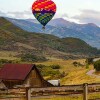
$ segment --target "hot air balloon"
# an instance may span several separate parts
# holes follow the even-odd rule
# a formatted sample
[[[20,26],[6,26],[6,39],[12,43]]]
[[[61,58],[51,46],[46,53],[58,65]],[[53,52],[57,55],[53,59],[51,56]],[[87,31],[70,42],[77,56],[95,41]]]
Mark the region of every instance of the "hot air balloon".
[[[49,0],[37,0],[33,3],[32,8],[32,12],[36,19],[43,25],[43,29],[45,29],[46,24],[52,19],[56,12],[56,5],[53,1]]]

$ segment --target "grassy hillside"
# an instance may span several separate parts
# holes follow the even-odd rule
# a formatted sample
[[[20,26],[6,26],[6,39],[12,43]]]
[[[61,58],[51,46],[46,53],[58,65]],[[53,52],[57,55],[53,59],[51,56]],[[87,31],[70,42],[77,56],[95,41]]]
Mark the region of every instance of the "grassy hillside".
[[[40,33],[30,33],[23,30],[17,27],[10,22],[4,18],[1,17],[0,20],[0,50],[3,54],[3,51],[8,53],[15,52],[16,52],[15,55],[11,56],[11,57],[15,57],[19,58],[21,57],[25,58],[25,60],[30,61],[31,61],[32,58],[33,60],[32,59],[33,62],[35,58],[38,60],[43,60],[55,58],[62,59],[76,58],[80,58],[90,56],[94,56],[100,54],[100,50],[99,52],[97,49],[93,48],[83,41],[79,39],[75,38],[67,38],[61,39],[57,37],[52,35],[48,35]],[[30,59],[26,59],[28,56]],[[10,57],[10,54],[6,56],[8,56]],[[33,57],[34,55],[35,57],[34,59]]]
[[[61,85],[67,85],[76,84],[91,83],[97,83],[95,82],[99,83],[98,82],[100,83],[100,78],[95,77],[87,75],[86,73],[89,71],[94,69],[93,65],[89,65],[89,68],[86,67],[86,63],[85,61],[87,60],[83,59],[80,59],[76,60],[50,60],[45,62],[37,63],[34,64],[40,65],[41,64],[47,66],[54,65],[58,65],[61,67],[55,71],[59,70],[60,71],[60,75],[62,75],[63,72],[64,74],[63,76],[59,76],[59,73],[54,74],[54,76],[52,73],[52,75],[48,73],[48,75],[43,77],[48,80],[49,79],[60,79]],[[72,63],[77,62],[80,64],[77,66],[76,66]],[[45,73],[49,72],[51,69],[50,67],[48,72],[47,70],[49,69],[46,69]],[[51,70],[54,72],[55,70],[56,69]]]
[[[100,40],[100,27],[99,27],[96,25],[92,23],[83,24],[79,24],[71,22],[68,21],[62,18],[57,18],[50,21],[46,27],[45,31],[44,31],[40,28],[42,27],[41,24],[39,24],[37,20],[33,19],[35,20],[31,19],[19,19],[5,18],[11,22],[15,25],[19,27],[24,30],[28,31],[29,32],[36,32],[40,33],[43,32],[47,34],[51,34],[59,37],[70,37],[79,38],[90,44],[91,46],[96,47],[100,49],[99,38]]]

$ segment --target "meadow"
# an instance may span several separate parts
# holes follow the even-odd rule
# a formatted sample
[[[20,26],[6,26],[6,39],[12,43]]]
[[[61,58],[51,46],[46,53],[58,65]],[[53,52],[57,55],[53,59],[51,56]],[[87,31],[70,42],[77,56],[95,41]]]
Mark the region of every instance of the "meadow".
[[[64,76],[62,77],[55,77],[50,75],[49,74],[44,76],[44,77],[46,80],[51,79],[58,79],[60,78],[61,85],[71,85],[76,84],[91,83],[100,83],[100,79],[92,76],[87,75],[86,73],[91,70],[94,69],[93,65],[89,65],[87,69],[86,63],[86,59],[81,59],[71,60],[73,59],[66,60],[58,59],[51,57],[52,58],[47,58],[49,59],[48,61],[40,62],[22,62],[20,58],[19,56],[18,58],[19,53],[17,52],[4,51],[0,51],[0,59],[4,59],[11,60],[16,63],[16,62],[19,63],[30,63],[38,65],[43,65],[47,66],[47,69],[45,66],[46,69],[42,69],[45,70],[50,70],[50,67],[49,69],[48,66],[54,65],[58,65],[60,66],[60,70],[59,68],[57,71],[59,70],[60,73],[64,73]],[[74,63],[76,62],[78,63],[75,67]],[[54,69],[50,71],[55,71],[55,69]],[[56,71],[55,74],[54,75],[56,76]]]
[[[76,84],[91,83],[100,83],[100,79],[98,78],[87,75],[86,73],[91,70],[94,69],[93,65],[89,65],[88,69],[86,66],[86,61],[85,63],[86,60],[85,59],[71,60],[66,60],[56,59],[52,59],[54,60],[49,60],[49,61],[38,63],[34,63],[38,65],[38,64],[42,64],[47,66],[52,65],[59,65],[62,67],[58,70],[61,72],[64,72],[65,73],[65,77],[64,77],[60,79],[61,85],[71,85]],[[76,66],[72,63],[76,62],[81,63],[77,66]],[[43,77],[46,79],[47,79],[51,76],[45,76],[47,77]]]
[[[91,70],[94,69],[93,65],[89,65],[87,69],[86,63],[86,59],[81,59],[71,60],[73,59],[66,60],[51,58],[49,58],[50,60],[42,62],[21,62],[20,59],[20,58],[14,57],[19,54],[16,52],[7,52],[1,51],[0,54],[1,55],[0,59],[6,59],[15,60],[19,60],[20,63],[31,63],[38,65],[41,65],[39,64],[47,66],[54,65],[59,65],[60,67],[60,69],[58,69],[61,73],[64,72],[65,74],[65,76],[61,78],[60,79],[61,85],[73,85],[77,84],[90,83],[100,83],[100,78],[98,78],[91,76],[87,75],[86,73]],[[36,97],[34,98],[33,96],[32,100],[83,100],[83,99],[82,95],[71,95],[67,96],[54,96],[40,97]],[[95,98],[100,98],[100,93],[92,93],[94,94],[90,94],[89,93],[88,98],[91,99],[95,100]],[[26,99],[18,98],[14,98],[16,99],[12,98],[14,99],[6,98],[8,99],[0,99],[1,100],[24,100]],[[52,77],[49,75],[43,77],[47,80],[49,79],[53,79],[53,75]],[[74,65],[75,62],[79,63],[77,64],[79,65]],[[55,79],[59,80],[58,79],[58,78],[55,77]]]

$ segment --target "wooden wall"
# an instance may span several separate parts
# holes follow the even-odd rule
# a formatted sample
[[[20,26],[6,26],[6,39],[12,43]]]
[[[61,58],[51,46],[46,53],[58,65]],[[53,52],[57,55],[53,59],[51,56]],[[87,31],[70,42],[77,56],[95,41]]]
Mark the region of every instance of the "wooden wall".
[[[13,80],[3,80],[3,84],[4,83],[6,87],[11,88],[13,88],[13,86],[18,85],[22,85],[23,83],[23,81]]]
[[[42,83],[43,79],[42,80],[38,72],[34,69],[34,71],[33,69],[27,78],[24,82],[24,84],[26,84],[30,86],[31,87],[43,87],[43,81]]]

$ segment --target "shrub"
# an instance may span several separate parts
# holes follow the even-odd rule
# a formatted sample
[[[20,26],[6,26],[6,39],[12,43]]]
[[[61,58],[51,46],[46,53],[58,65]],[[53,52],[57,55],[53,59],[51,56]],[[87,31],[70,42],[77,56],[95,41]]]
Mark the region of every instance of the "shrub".
[[[86,63],[90,65],[91,64],[93,64],[93,58],[87,58],[86,61]]]
[[[53,65],[47,66],[40,64],[38,65],[37,66],[37,67],[43,76],[48,76],[52,77],[52,79],[60,78],[64,76],[65,76],[65,75],[64,71],[62,74],[59,70],[60,66],[58,65]]]
[[[73,62],[73,65],[77,67],[82,66],[80,67],[85,66],[79,62],[75,62],[77,61]]]
[[[42,69],[47,66],[40,64],[36,66],[38,67],[36,68]]]
[[[59,65],[51,65],[50,67],[53,69],[60,69],[62,67]]]
[[[73,62],[74,67],[75,66],[78,66],[78,62],[74,61],[76,62]]]
[[[96,61],[94,64],[94,68],[97,70],[95,71],[100,71],[100,60]]]
[[[10,63],[14,62],[12,60],[2,59],[0,60],[0,64]]]
[[[26,54],[22,56],[21,59],[22,61],[35,62],[42,61],[46,61],[47,59],[46,58],[42,56],[38,56],[31,54]]]
[[[0,59],[0,66],[4,65],[2,64],[11,63],[20,63],[20,60],[10,60],[4,59]]]

